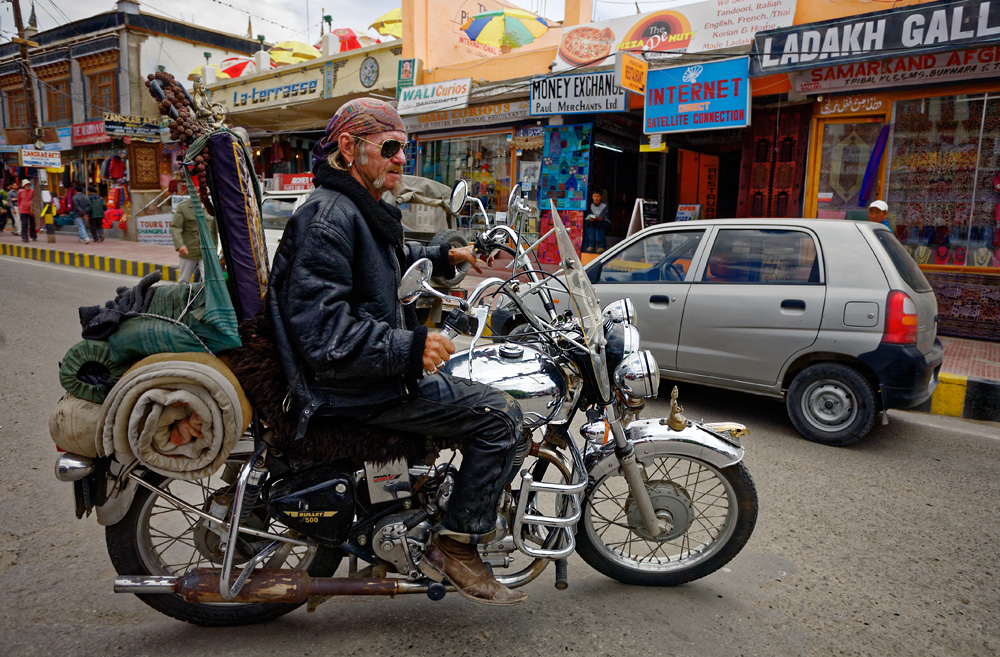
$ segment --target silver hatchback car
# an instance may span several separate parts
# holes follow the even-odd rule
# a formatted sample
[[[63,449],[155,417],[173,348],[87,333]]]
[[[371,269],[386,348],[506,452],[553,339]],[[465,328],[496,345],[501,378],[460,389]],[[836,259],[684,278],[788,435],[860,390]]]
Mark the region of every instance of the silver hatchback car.
[[[937,304],[932,288],[912,258],[886,227],[872,222],[800,219],[725,219],[663,224],[638,232],[588,264],[587,271],[603,305],[620,298],[632,299],[643,344],[655,354],[662,377],[784,399],[792,423],[805,438],[829,445],[846,445],[867,435],[879,414],[891,408],[911,408],[929,399],[937,384],[944,351],[937,337]]]

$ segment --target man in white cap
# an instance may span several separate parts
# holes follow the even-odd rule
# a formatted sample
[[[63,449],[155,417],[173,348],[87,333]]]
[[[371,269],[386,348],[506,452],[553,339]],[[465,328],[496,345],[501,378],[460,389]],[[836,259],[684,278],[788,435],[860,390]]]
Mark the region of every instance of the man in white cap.
[[[888,211],[888,207],[887,203],[881,200],[875,200],[869,205],[868,212],[869,221],[881,223],[891,229],[891,225],[887,217]]]

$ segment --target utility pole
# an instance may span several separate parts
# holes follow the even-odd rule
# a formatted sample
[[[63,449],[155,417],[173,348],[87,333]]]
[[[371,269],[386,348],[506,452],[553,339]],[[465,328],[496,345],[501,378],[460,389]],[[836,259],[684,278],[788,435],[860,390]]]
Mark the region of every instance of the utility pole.
[[[33,143],[40,138],[36,131],[38,127],[36,109],[35,90],[33,81],[34,77],[29,60],[28,51],[29,44],[37,47],[37,43],[26,39],[20,7],[20,0],[11,0],[18,37],[11,40],[19,44],[21,59],[23,84],[26,96],[29,133]]]

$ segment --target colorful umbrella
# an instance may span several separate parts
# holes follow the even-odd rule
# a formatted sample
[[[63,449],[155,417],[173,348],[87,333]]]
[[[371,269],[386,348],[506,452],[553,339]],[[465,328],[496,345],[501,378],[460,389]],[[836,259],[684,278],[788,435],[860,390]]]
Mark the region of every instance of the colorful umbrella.
[[[550,26],[546,20],[528,11],[513,9],[504,9],[482,13],[474,16],[460,28],[473,40],[484,45],[501,46],[504,34],[510,34],[519,46],[527,45],[546,32]]]
[[[253,75],[256,71],[256,65],[253,57],[239,56],[234,56],[222,60],[220,63],[220,68],[222,72],[233,78],[239,77],[243,75]]]
[[[286,52],[298,58],[298,61],[302,61],[319,58],[321,52],[309,44],[296,41],[283,41],[274,45],[269,52]]]
[[[231,76],[224,72],[217,65],[211,65],[206,68],[214,69],[217,79],[229,79]],[[203,65],[198,67],[190,72],[187,78],[189,81],[193,81],[195,76],[203,76],[203,69],[207,66]]]
[[[374,29],[384,36],[392,36],[402,39],[402,12],[401,8],[396,8],[377,18],[368,28]]]

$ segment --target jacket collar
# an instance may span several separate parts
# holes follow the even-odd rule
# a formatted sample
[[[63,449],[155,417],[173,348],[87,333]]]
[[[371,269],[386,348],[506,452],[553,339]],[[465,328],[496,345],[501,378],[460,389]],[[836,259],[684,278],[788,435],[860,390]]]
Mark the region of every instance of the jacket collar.
[[[377,237],[388,244],[401,245],[403,241],[403,229],[401,221],[401,211],[379,199],[377,203],[369,192],[353,177],[349,173],[335,169],[324,162],[316,170],[315,181],[319,185],[344,194],[357,206],[369,227]]]

